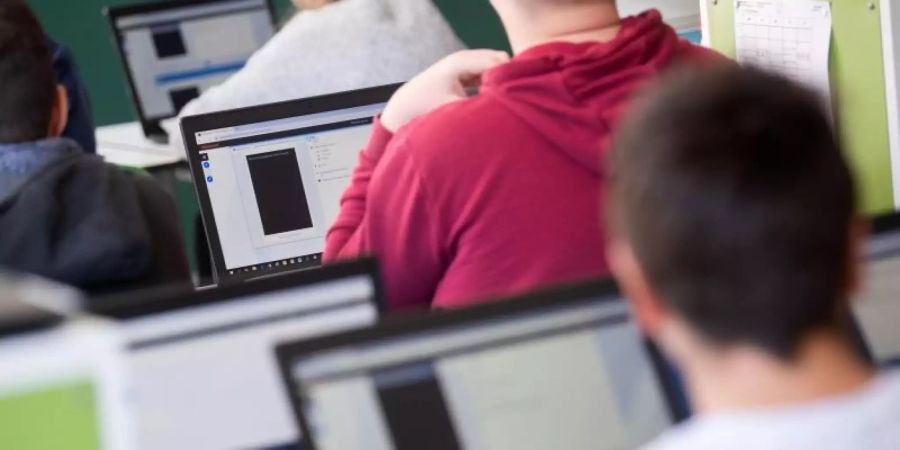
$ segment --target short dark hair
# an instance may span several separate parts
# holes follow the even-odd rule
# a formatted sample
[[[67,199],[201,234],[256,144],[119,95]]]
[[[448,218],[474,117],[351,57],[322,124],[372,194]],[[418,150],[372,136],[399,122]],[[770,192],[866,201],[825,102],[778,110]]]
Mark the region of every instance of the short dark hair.
[[[22,0],[0,0],[0,143],[10,143],[37,140],[47,136],[50,119],[55,102],[55,90],[56,82],[52,64],[52,57],[47,39],[41,26],[27,4]]]
[[[790,359],[803,339],[816,330],[840,330],[850,311],[845,292],[849,282],[850,235],[856,207],[854,183],[820,96],[781,77],[761,71],[726,65],[674,72],[646,92],[622,122],[611,156],[610,228],[629,242],[648,280],[663,302],[711,343],[725,345],[750,344],[783,359]]]

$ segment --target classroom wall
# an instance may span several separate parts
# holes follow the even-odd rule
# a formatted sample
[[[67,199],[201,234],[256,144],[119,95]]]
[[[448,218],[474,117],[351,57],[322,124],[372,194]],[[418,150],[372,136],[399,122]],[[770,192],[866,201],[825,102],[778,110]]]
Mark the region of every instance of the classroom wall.
[[[880,15],[880,6],[890,0],[872,0],[865,2],[854,0],[831,0],[833,23],[830,57],[831,82],[836,116],[841,138],[856,176],[861,209],[867,214],[879,214],[894,210],[895,205],[889,137]],[[725,54],[734,57],[736,53],[734,21],[734,2],[707,0],[708,4],[710,41],[713,47]]]
[[[117,123],[133,120],[135,116],[128,96],[125,78],[117,57],[108,24],[101,13],[104,6],[139,3],[143,0],[29,0],[50,35],[69,46],[74,54],[91,97],[98,125]],[[478,47],[506,48],[507,44],[500,25],[487,0],[434,0],[467,45]],[[276,0],[276,6],[282,16],[289,16],[291,12],[290,0]]]

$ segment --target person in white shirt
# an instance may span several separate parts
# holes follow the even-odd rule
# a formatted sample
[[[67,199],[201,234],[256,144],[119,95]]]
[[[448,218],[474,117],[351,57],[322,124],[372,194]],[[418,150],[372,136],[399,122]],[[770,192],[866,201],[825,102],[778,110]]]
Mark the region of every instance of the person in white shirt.
[[[876,372],[852,344],[850,299],[859,287],[866,223],[856,215],[854,181],[818,95],[777,76],[729,64],[673,74],[646,92],[624,120],[609,161],[610,266],[630,300],[638,324],[682,370],[696,415],[647,446],[651,450],[708,449],[900,449],[900,375]]]
[[[209,89],[196,99],[187,104],[180,113],[181,117],[223,110],[404,82],[447,55],[465,48],[431,0],[293,0],[299,10],[276,35],[248,60],[247,65],[220,85]]]

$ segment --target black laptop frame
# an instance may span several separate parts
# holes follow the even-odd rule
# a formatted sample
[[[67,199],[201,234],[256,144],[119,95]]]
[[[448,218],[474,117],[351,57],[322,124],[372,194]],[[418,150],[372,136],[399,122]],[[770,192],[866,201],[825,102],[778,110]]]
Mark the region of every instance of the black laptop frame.
[[[242,1],[240,0],[163,0],[130,5],[104,7],[102,13],[106,18],[111,30],[113,43],[125,73],[129,95],[132,101],[132,105],[140,123],[145,137],[156,140],[161,140],[160,137],[167,137],[168,133],[160,125],[161,120],[177,116],[179,111],[168,117],[150,119],[146,115],[132,72],[132,68],[125,51],[123,37],[117,25],[118,20],[124,17],[208,4]],[[277,17],[275,8],[272,0],[263,0],[265,4],[273,30],[277,32]]]
[[[460,310],[444,311],[418,317],[408,317],[386,321],[375,327],[307,340],[280,344],[275,349],[286,391],[291,397],[291,403],[298,426],[302,432],[304,447],[312,449],[316,448],[313,428],[305,416],[303,388],[293,376],[293,367],[298,359],[346,347],[370,345],[403,337],[454,329],[472,323],[482,323],[493,320],[502,321],[513,316],[574,306],[591,304],[598,301],[611,303],[624,302],[616,283],[610,278],[551,289]],[[644,339],[644,344],[668,409],[673,425],[688,418],[688,413],[680,407],[678,387],[666,374],[666,364],[660,352],[649,339]],[[603,321],[631,320],[627,311]]]
[[[201,217],[206,234],[212,259],[213,275],[216,282],[220,284],[240,283],[254,277],[255,273],[239,273],[233,276],[226,276],[227,270],[225,265],[223,249],[205,180],[200,153],[201,149],[196,142],[196,132],[290,118],[386,103],[401,85],[394,84],[364,89],[256,106],[186,117],[181,120],[181,128],[196,195],[200,206]],[[307,266],[289,266],[293,269],[311,267],[320,263],[320,259]]]
[[[97,316],[126,321],[143,317],[229,302],[234,299],[308,286],[367,274],[373,281],[373,300],[380,317],[387,312],[387,303],[377,261],[372,258],[364,258],[359,260],[326,265],[315,269],[280,274],[247,283],[196,290],[193,285],[187,284],[140,291],[93,299],[87,307],[88,312]]]
[[[900,251],[900,213],[888,213],[890,214],[880,215],[875,217],[870,220],[870,238],[867,250],[867,255],[870,260],[877,260],[892,256],[896,256]]]

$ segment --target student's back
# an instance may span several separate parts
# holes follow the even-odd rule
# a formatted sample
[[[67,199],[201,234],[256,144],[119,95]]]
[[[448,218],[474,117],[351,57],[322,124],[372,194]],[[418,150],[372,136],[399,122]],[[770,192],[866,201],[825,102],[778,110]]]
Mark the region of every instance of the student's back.
[[[6,0],[0,4],[0,102],[0,190],[0,266],[41,275],[95,292],[131,288],[143,283],[181,282],[190,278],[183,252],[176,212],[171,198],[148,176],[128,173],[105,163],[98,156],[85,154],[75,141],[60,136],[65,128],[68,109],[65,88],[56,85],[48,44],[39,25],[25,3],[18,0]]]
[[[600,161],[619,116],[636,90],[655,75],[678,62],[710,58],[710,54],[681,40],[655,11],[623,20],[618,34],[609,42],[554,43],[535,46],[485,74],[479,96],[450,104],[410,123],[393,136],[379,125],[357,171],[357,179],[371,183],[355,183],[346,194],[343,210],[328,239],[327,259],[372,252],[381,258],[390,297],[398,308],[431,305],[438,307],[454,307],[489,297],[523,291],[540,286],[602,275],[608,271],[602,258],[605,238],[599,232],[602,207],[596,203],[606,178]]]
[[[188,280],[188,272],[181,250],[182,243],[172,199],[149,176],[125,172],[104,162],[98,156],[85,154],[74,141],[64,138],[51,138],[33,142],[14,144],[0,144],[0,234],[0,265],[40,275],[93,291],[102,291],[134,288],[138,285]]]
[[[733,448],[779,450],[811,449],[822,450],[850,450],[855,449],[878,450],[896,449],[900,443],[900,374],[883,375],[861,391],[839,397],[799,406],[769,409],[764,411],[736,412],[695,419],[651,446],[646,450],[708,450]]]

